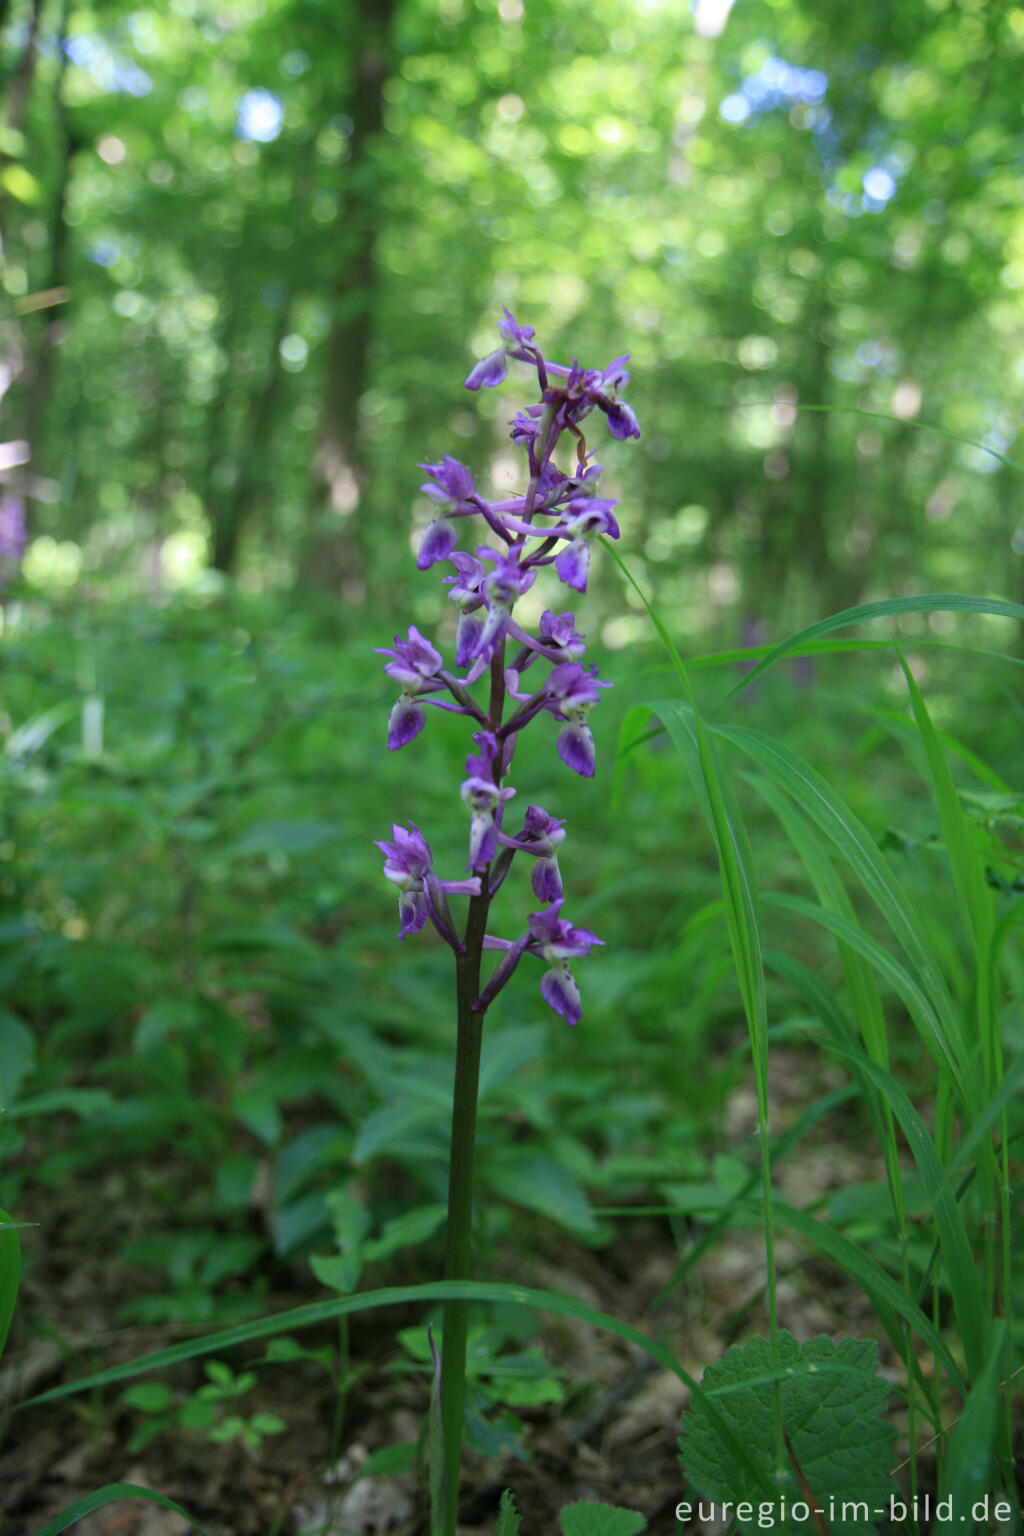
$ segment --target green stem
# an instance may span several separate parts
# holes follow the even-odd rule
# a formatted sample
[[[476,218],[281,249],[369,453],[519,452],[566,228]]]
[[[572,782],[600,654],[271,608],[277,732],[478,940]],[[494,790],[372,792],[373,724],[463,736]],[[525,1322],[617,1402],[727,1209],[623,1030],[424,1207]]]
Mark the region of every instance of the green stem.
[[[476,1012],[473,1006],[481,991],[481,965],[490,901],[491,866],[481,871],[481,894],[471,898],[463,943],[456,955],[457,999],[457,1039],[453,1099],[445,1278],[450,1281],[470,1279],[472,1243],[472,1194],[480,1057],[485,1008]],[[440,1390],[442,1463],[439,1493],[432,1517],[433,1536],[456,1536],[464,1404],[469,1303],[462,1301],[445,1304]],[[504,661],[506,644],[502,638],[491,659],[488,729],[495,733],[501,724],[505,703]],[[499,784],[501,753],[494,771]]]
[[[471,899],[463,953],[456,955],[458,1026],[453,1104],[445,1279],[460,1280],[471,1278],[472,1194],[480,1055],[484,1015],[471,1007],[480,992],[482,946],[490,900],[484,880],[484,893]],[[441,1410],[443,1445],[443,1466],[439,1531],[442,1536],[455,1536],[461,1455],[469,1303],[462,1301],[445,1304],[441,1380]]]

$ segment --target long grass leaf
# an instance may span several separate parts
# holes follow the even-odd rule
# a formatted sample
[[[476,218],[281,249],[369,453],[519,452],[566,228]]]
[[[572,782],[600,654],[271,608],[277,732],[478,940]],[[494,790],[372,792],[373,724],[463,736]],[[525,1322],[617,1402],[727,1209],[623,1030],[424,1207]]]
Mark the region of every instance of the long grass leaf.
[[[930,594],[917,597],[884,600],[857,606],[840,612],[803,629],[779,644],[725,696],[729,699],[748,687],[782,659],[807,642],[837,630],[876,619],[911,613],[950,612],[968,612],[1024,620],[1024,606],[1007,601],[952,594]]]
[[[863,1071],[871,1077],[890,1104],[901,1126],[923,1182],[940,1241],[948,1286],[962,1341],[969,1377],[976,1378],[984,1368],[989,1328],[979,1277],[963,1217],[934,1143],[920,1115],[899,1082],[861,1052],[833,1043],[830,1048],[851,1062],[859,1059]]]
[[[947,1047],[946,1039],[929,999],[909,970],[882,945],[856,924],[804,898],[781,893],[764,893],[764,904],[799,915],[823,927],[870,962],[878,974],[888,981],[903,1001],[937,1064],[956,1078],[958,1063]]]
[[[803,808],[838,848],[892,930],[925,985],[933,1011],[939,1020],[944,1052],[962,1098],[970,1104],[976,1097],[972,1071],[948,988],[913,911],[912,905],[865,827],[822,776],[792,752],[760,733],[742,727],[718,728],[716,732],[742,749]]]
[[[932,1536],[963,1536],[963,1524],[969,1511],[990,1489],[989,1478],[993,1452],[999,1423],[1001,1374],[1005,1359],[1006,1331],[1005,1321],[1000,1319],[994,1327],[988,1358],[980,1375],[975,1379],[956,1428],[940,1484],[937,1509],[945,1508],[950,1512],[944,1517],[938,1518],[932,1528]]]
[[[173,1511],[187,1521],[192,1528],[205,1536],[204,1530],[181,1505],[161,1494],[147,1488],[130,1484],[107,1485],[88,1494],[77,1500],[36,1531],[32,1536],[59,1536],[79,1520],[110,1503],[128,1499],[146,1501]]]
[[[439,1281],[410,1286],[394,1287],[312,1303],[180,1343],[62,1385],[27,1400],[21,1407],[36,1405],[122,1381],[195,1358],[232,1349],[260,1340],[337,1320],[342,1317],[378,1308],[428,1302],[460,1300],[523,1306],[584,1322],[639,1347],[688,1386],[692,1395],[703,1403],[728,1448],[751,1477],[770,1494],[773,1486],[764,1469],[757,1466],[696,1381],[663,1346],[621,1320],[588,1307],[570,1296],[501,1283],[468,1281]]]

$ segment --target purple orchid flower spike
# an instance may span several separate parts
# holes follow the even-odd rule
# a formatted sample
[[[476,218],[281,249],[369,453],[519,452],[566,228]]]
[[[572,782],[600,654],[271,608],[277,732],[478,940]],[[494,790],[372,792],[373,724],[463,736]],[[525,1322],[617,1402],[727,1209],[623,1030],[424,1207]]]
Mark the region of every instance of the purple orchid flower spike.
[[[417,564],[422,571],[449,560],[456,574],[443,578],[459,614],[454,637],[459,676],[447,670],[440,650],[413,627],[383,653],[386,673],[402,690],[389,718],[388,747],[405,747],[423,730],[426,705],[471,717],[476,727],[460,790],[469,814],[468,879],[445,882],[434,872],[429,844],[415,825],[393,827],[393,839],[377,844],[385,856],[385,877],[399,891],[400,939],[431,925],[456,955],[458,1038],[454,1086],[445,1276],[458,1281],[469,1276],[477,1083],[482,1018],[528,951],[546,963],[539,989],[545,1002],[573,1027],[581,1017],[580,994],[569,963],[603,941],[562,918],[563,884],[559,863],[566,825],[539,805],[529,805],[518,835],[504,832],[505,807],[516,791],[507,782],[520,733],[545,709],[558,720],[557,752],[565,764],[587,778],[595,772],[595,748],[587,717],[606,684],[581,663],[586,647],[571,615],[545,610],[537,625],[523,601],[542,566],[555,566],[555,575],[575,590],[586,590],[593,542],[601,536],[619,537],[613,502],[596,494],[601,471],[588,450],[581,424],[596,410],[604,415],[613,439],[640,435],[635,415],[620,397],[629,379],[623,356],[602,370],[549,362],[536,344],[534,331],[505,310],[498,324],[500,345],[474,365],[464,383],[471,390],[494,387],[507,376],[510,358],[535,369],[540,399],[515,415],[511,441],[525,453],[529,481],[524,492],[489,501],[477,491],[470,471],[452,456],[421,466],[429,478],[421,489],[436,509],[419,545]],[[445,1427],[439,1488],[444,1530],[455,1529],[459,1488],[459,1435],[448,1430],[463,1423],[467,1327],[464,1301],[446,1303],[439,1409]],[[515,861],[530,860],[532,893],[543,908],[529,916],[527,931],[510,940],[488,932],[488,916]],[[482,517],[489,544],[468,555],[457,548],[459,518]],[[447,899],[457,894],[470,897],[466,922],[457,925]],[[484,952],[499,954],[488,980],[481,974]],[[526,673],[538,679],[529,693],[521,684]]]
[[[378,844],[386,856],[385,875],[399,891],[402,938],[432,924],[459,957],[475,946],[476,959],[459,972],[460,979],[479,974],[479,950],[500,951],[500,961],[468,1007],[484,1013],[527,951],[549,962],[540,988],[546,1001],[572,1025],[580,1018],[580,998],[568,962],[601,941],[561,918],[563,879],[559,863],[566,825],[539,805],[528,806],[520,832],[512,836],[503,830],[505,808],[515,791],[507,782],[519,734],[544,710],[560,722],[555,745],[562,762],[585,778],[595,773],[595,744],[587,716],[608,683],[583,664],[586,639],[574,629],[574,615],[545,609],[538,622],[524,620],[522,600],[545,565],[572,590],[586,592],[595,540],[620,537],[614,500],[598,495],[602,467],[588,450],[581,427],[596,410],[604,416],[613,439],[639,436],[636,416],[622,398],[629,381],[625,355],[600,370],[545,360],[531,328],[506,309],[498,322],[499,345],[473,367],[465,382],[471,391],[502,383],[511,358],[535,368],[540,399],[515,413],[511,441],[524,452],[530,478],[526,492],[489,501],[477,490],[471,471],[451,454],[420,466],[428,478],[421,488],[435,512],[423,533],[416,562],[422,571],[449,561],[455,572],[443,578],[458,614],[454,635],[456,674],[447,670],[440,649],[413,626],[387,650],[385,672],[401,689],[389,716],[388,741],[391,750],[407,745],[423,730],[427,705],[473,718],[476,727],[460,790],[469,814],[468,879],[446,883],[433,871],[429,847],[416,827],[393,829],[393,841]],[[513,941],[486,933],[487,912],[516,859],[529,861],[531,891],[545,909],[530,916],[528,932]],[[472,554],[457,549],[459,519],[480,516],[490,541]],[[447,902],[454,893],[482,902],[460,936]],[[557,452],[560,442],[571,449],[563,462]],[[490,700],[476,693],[489,680]]]

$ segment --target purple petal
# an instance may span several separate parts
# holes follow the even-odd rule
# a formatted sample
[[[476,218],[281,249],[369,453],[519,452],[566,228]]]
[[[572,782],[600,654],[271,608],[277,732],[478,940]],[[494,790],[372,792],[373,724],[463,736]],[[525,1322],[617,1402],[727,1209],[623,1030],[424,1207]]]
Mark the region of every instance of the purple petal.
[[[568,585],[581,592],[586,592],[588,570],[590,561],[590,547],[582,540],[573,540],[558,556],[555,561],[555,569],[560,579]]]
[[[592,733],[589,727],[583,723],[571,722],[563,726],[558,736],[556,745],[558,753],[563,762],[579,775],[588,778],[594,776],[596,763],[595,747]]]
[[[459,620],[456,639],[456,663],[459,668],[468,666],[478,652],[485,621],[485,614],[479,610],[473,613],[463,613]]]
[[[464,387],[474,391],[482,387],[495,387],[503,382],[508,373],[505,349],[500,348],[477,363],[466,378]]]
[[[555,902],[563,897],[563,889],[557,857],[535,859],[531,875],[532,890],[539,900],[546,902]]]
[[[424,571],[439,561],[450,558],[457,541],[457,531],[452,523],[446,518],[436,518],[427,526],[421,542],[417,560],[417,568]]]
[[[641,434],[636,415],[629,406],[622,402],[615,402],[607,413],[608,426],[611,434],[615,439],[624,440],[632,437],[639,438]]]
[[[425,710],[423,705],[407,697],[403,697],[396,702],[389,716],[388,747],[390,751],[398,750],[411,742],[422,730],[425,723]]]
[[[398,937],[403,940],[408,934],[415,934],[422,930],[427,920],[428,912],[426,899],[423,893],[419,892],[401,892],[399,899],[399,912],[401,927]]]
[[[575,1026],[581,1016],[581,1003],[578,989],[568,965],[547,971],[541,980],[540,987],[542,996],[552,1009],[562,1016],[570,1026]]]

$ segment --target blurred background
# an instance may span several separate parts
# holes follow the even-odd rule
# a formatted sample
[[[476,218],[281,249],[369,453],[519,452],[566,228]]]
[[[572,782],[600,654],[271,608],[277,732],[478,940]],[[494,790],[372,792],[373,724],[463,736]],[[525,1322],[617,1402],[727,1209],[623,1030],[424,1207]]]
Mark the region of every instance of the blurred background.
[[[684,637],[760,638],[863,599],[932,589],[1024,596],[1024,517],[1013,456],[1024,395],[1024,8],[997,0],[913,0],[900,6],[793,0],[171,0],[158,6],[61,0],[4,0],[0,7],[3,410],[3,552],[10,566],[22,543],[29,590],[160,594],[213,591],[226,575],[248,589],[322,587],[351,610],[370,597],[400,609],[413,529],[429,515],[415,463],[454,452],[484,484],[513,478],[506,426],[529,379],[481,399],[460,389],[471,362],[493,346],[501,305],[535,327],[548,355],[601,366],[628,349],[642,443],[607,457],[632,568]],[[646,622],[609,568],[591,598],[608,646],[628,645]]]

